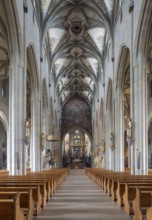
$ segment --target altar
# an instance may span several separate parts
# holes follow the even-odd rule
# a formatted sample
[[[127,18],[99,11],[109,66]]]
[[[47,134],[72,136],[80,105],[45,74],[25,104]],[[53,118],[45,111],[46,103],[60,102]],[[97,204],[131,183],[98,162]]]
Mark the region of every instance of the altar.
[[[90,155],[90,151],[91,143],[88,136],[87,136],[83,130],[81,130],[71,129],[70,133],[66,135],[64,140],[63,143],[63,166],[66,167],[68,166],[73,169],[83,169],[85,166],[85,164],[89,164],[88,159]]]
[[[79,159],[74,159],[72,163],[73,166],[71,166],[75,169],[79,168],[82,161]]]

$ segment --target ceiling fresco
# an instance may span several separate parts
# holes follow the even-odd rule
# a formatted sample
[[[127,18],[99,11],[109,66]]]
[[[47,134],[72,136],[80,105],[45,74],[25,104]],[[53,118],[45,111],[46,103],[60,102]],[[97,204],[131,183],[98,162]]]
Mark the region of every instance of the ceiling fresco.
[[[62,132],[62,136],[67,132],[73,128],[74,126],[83,128],[84,129],[88,132],[91,137],[92,135],[92,127],[91,114],[91,110],[89,105],[83,98],[76,96],[67,101],[63,108],[62,115],[62,126],[61,130]]]

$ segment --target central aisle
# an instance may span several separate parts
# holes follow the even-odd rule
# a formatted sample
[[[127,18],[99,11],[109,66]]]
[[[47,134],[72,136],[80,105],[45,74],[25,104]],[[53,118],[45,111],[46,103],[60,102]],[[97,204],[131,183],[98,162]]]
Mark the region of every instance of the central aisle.
[[[86,175],[84,170],[71,170],[69,175],[63,183],[62,185],[53,196],[45,208],[35,220],[49,220],[47,219],[54,220],[130,220],[131,218],[115,203],[103,192],[99,189],[95,183]]]

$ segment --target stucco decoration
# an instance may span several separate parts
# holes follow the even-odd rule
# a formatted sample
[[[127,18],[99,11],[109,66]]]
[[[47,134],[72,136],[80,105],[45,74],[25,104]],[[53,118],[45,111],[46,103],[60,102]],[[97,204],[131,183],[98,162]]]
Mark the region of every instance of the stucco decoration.
[[[91,111],[90,107],[86,101],[84,99],[77,96],[76,96],[72,98],[67,102],[66,103],[63,108],[62,115],[62,136],[71,128],[74,126],[77,126],[83,128],[91,135],[92,135],[91,115]]]

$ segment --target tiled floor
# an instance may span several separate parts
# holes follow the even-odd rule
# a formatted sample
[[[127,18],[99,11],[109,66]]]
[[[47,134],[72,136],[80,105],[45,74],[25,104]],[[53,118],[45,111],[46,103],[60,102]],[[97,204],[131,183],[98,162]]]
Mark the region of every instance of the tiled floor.
[[[70,174],[63,183],[62,185],[54,195],[45,208],[35,220],[49,220],[47,219],[54,220],[130,220],[131,218],[115,203],[103,192],[99,189],[96,185],[89,177],[85,175],[84,170],[71,170]]]

